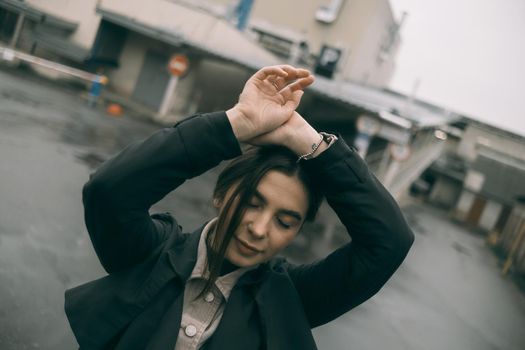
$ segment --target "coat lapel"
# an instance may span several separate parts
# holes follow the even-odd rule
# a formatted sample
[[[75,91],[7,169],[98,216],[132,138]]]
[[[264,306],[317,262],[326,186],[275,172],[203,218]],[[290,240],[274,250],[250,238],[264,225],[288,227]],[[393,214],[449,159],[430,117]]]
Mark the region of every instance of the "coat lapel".
[[[313,350],[317,349],[316,345],[314,340],[302,306],[300,297],[290,279],[284,272],[272,271],[269,277],[265,279],[257,293],[255,298],[260,314],[264,334],[267,344],[267,349],[278,350]]]
[[[149,277],[139,289],[139,294],[136,301],[139,306],[143,307],[148,304],[151,299],[159,292],[162,287],[172,279],[176,277],[185,282],[189,277],[196,261],[197,249],[202,229],[192,233],[178,238],[175,242],[168,241],[164,247],[158,262],[154,267]]]
[[[190,274],[195,263],[198,243],[201,229],[189,235],[174,235],[144,262],[129,270],[119,272],[68,290],[65,296],[65,310],[72,329],[81,348],[92,349],[97,349],[106,344],[120,332],[144,309],[166,283],[176,277],[185,282]]]
[[[234,288],[231,293],[223,315],[216,331],[203,348],[207,350],[220,350],[224,349],[233,350],[260,349],[261,339],[259,317],[252,295],[247,288]]]
[[[217,350],[222,349],[237,350],[252,349],[287,350],[317,350],[316,346],[299,297],[294,286],[285,272],[278,269],[273,271],[266,263],[256,270],[248,272],[238,282],[232,291],[219,326],[215,333],[205,347],[206,350]]]
[[[174,271],[182,281],[186,281],[189,277],[195,265],[197,259],[198,247],[199,242],[202,232],[202,228],[186,236],[185,241],[181,244],[177,244],[168,250],[169,258]]]

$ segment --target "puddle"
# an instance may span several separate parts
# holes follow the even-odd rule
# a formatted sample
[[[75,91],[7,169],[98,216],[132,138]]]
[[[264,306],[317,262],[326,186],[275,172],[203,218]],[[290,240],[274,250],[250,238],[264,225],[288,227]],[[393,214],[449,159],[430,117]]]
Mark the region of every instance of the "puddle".
[[[36,100],[29,95],[23,91],[17,90],[9,90],[5,91],[1,91],[0,94],[0,98],[23,104],[27,106],[35,107],[39,107],[42,103],[41,102]]]

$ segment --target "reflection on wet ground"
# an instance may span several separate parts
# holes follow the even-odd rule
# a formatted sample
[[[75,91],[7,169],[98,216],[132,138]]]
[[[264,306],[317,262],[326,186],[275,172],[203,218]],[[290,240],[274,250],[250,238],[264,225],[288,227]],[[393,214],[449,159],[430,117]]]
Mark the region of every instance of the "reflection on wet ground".
[[[63,313],[63,294],[65,289],[104,275],[94,253],[83,223],[81,189],[92,170],[131,142],[144,138],[160,127],[133,114],[118,118],[107,117],[102,110],[88,108],[75,90],[41,80],[22,72],[0,71],[0,239],[0,349],[73,349],[76,345]],[[320,349],[484,349],[502,349],[521,350],[525,341],[525,298],[510,281],[500,276],[498,261],[485,245],[482,238],[449,221],[445,212],[414,202],[403,209],[416,235],[414,246],[405,263],[378,295],[337,320],[313,331]],[[213,170],[189,182],[157,204],[155,210],[172,212],[187,230],[193,229],[215,214],[209,199],[217,171]],[[308,226],[287,253],[297,262],[315,259],[311,252],[322,253],[349,240],[341,225],[330,226],[335,233],[328,242],[320,234],[334,217],[322,212],[321,220]]]

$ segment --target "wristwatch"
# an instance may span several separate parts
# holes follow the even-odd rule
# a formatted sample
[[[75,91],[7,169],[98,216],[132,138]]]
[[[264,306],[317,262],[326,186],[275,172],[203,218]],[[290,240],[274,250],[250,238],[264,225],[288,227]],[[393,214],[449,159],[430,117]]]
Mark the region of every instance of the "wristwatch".
[[[338,139],[336,135],[327,133],[325,132],[319,132],[320,138],[319,142],[317,143],[312,144],[312,151],[298,157],[297,162],[298,162],[302,160],[308,160],[313,159],[316,152],[319,147],[322,143],[322,142],[326,142],[327,143],[327,147],[329,147]]]

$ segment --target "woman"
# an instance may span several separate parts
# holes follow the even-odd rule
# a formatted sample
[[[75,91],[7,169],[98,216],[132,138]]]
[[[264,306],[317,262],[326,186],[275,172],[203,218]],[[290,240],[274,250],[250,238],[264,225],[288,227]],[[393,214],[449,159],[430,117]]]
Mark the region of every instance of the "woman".
[[[85,186],[83,192],[86,225],[98,257],[109,275],[66,292],[66,312],[81,349],[316,349],[310,329],[329,322],[374,295],[400,265],[413,241],[413,236],[394,200],[368,170],[355,151],[334,135],[319,133],[295,112],[305,88],[314,81],[308,71],[288,66],[264,67],[248,80],[236,106],[226,112],[197,115],[158,132],[141,143],[132,145],[100,167]],[[220,175],[212,198],[219,215],[191,234],[185,234],[170,213],[149,215],[148,210],[155,203],[186,180],[205,172],[224,160],[235,158]],[[325,197],[351,235],[353,241],[314,264],[295,266],[276,256],[298,233],[305,220],[312,219],[319,205],[321,196]],[[242,154],[239,143],[264,146]]]

